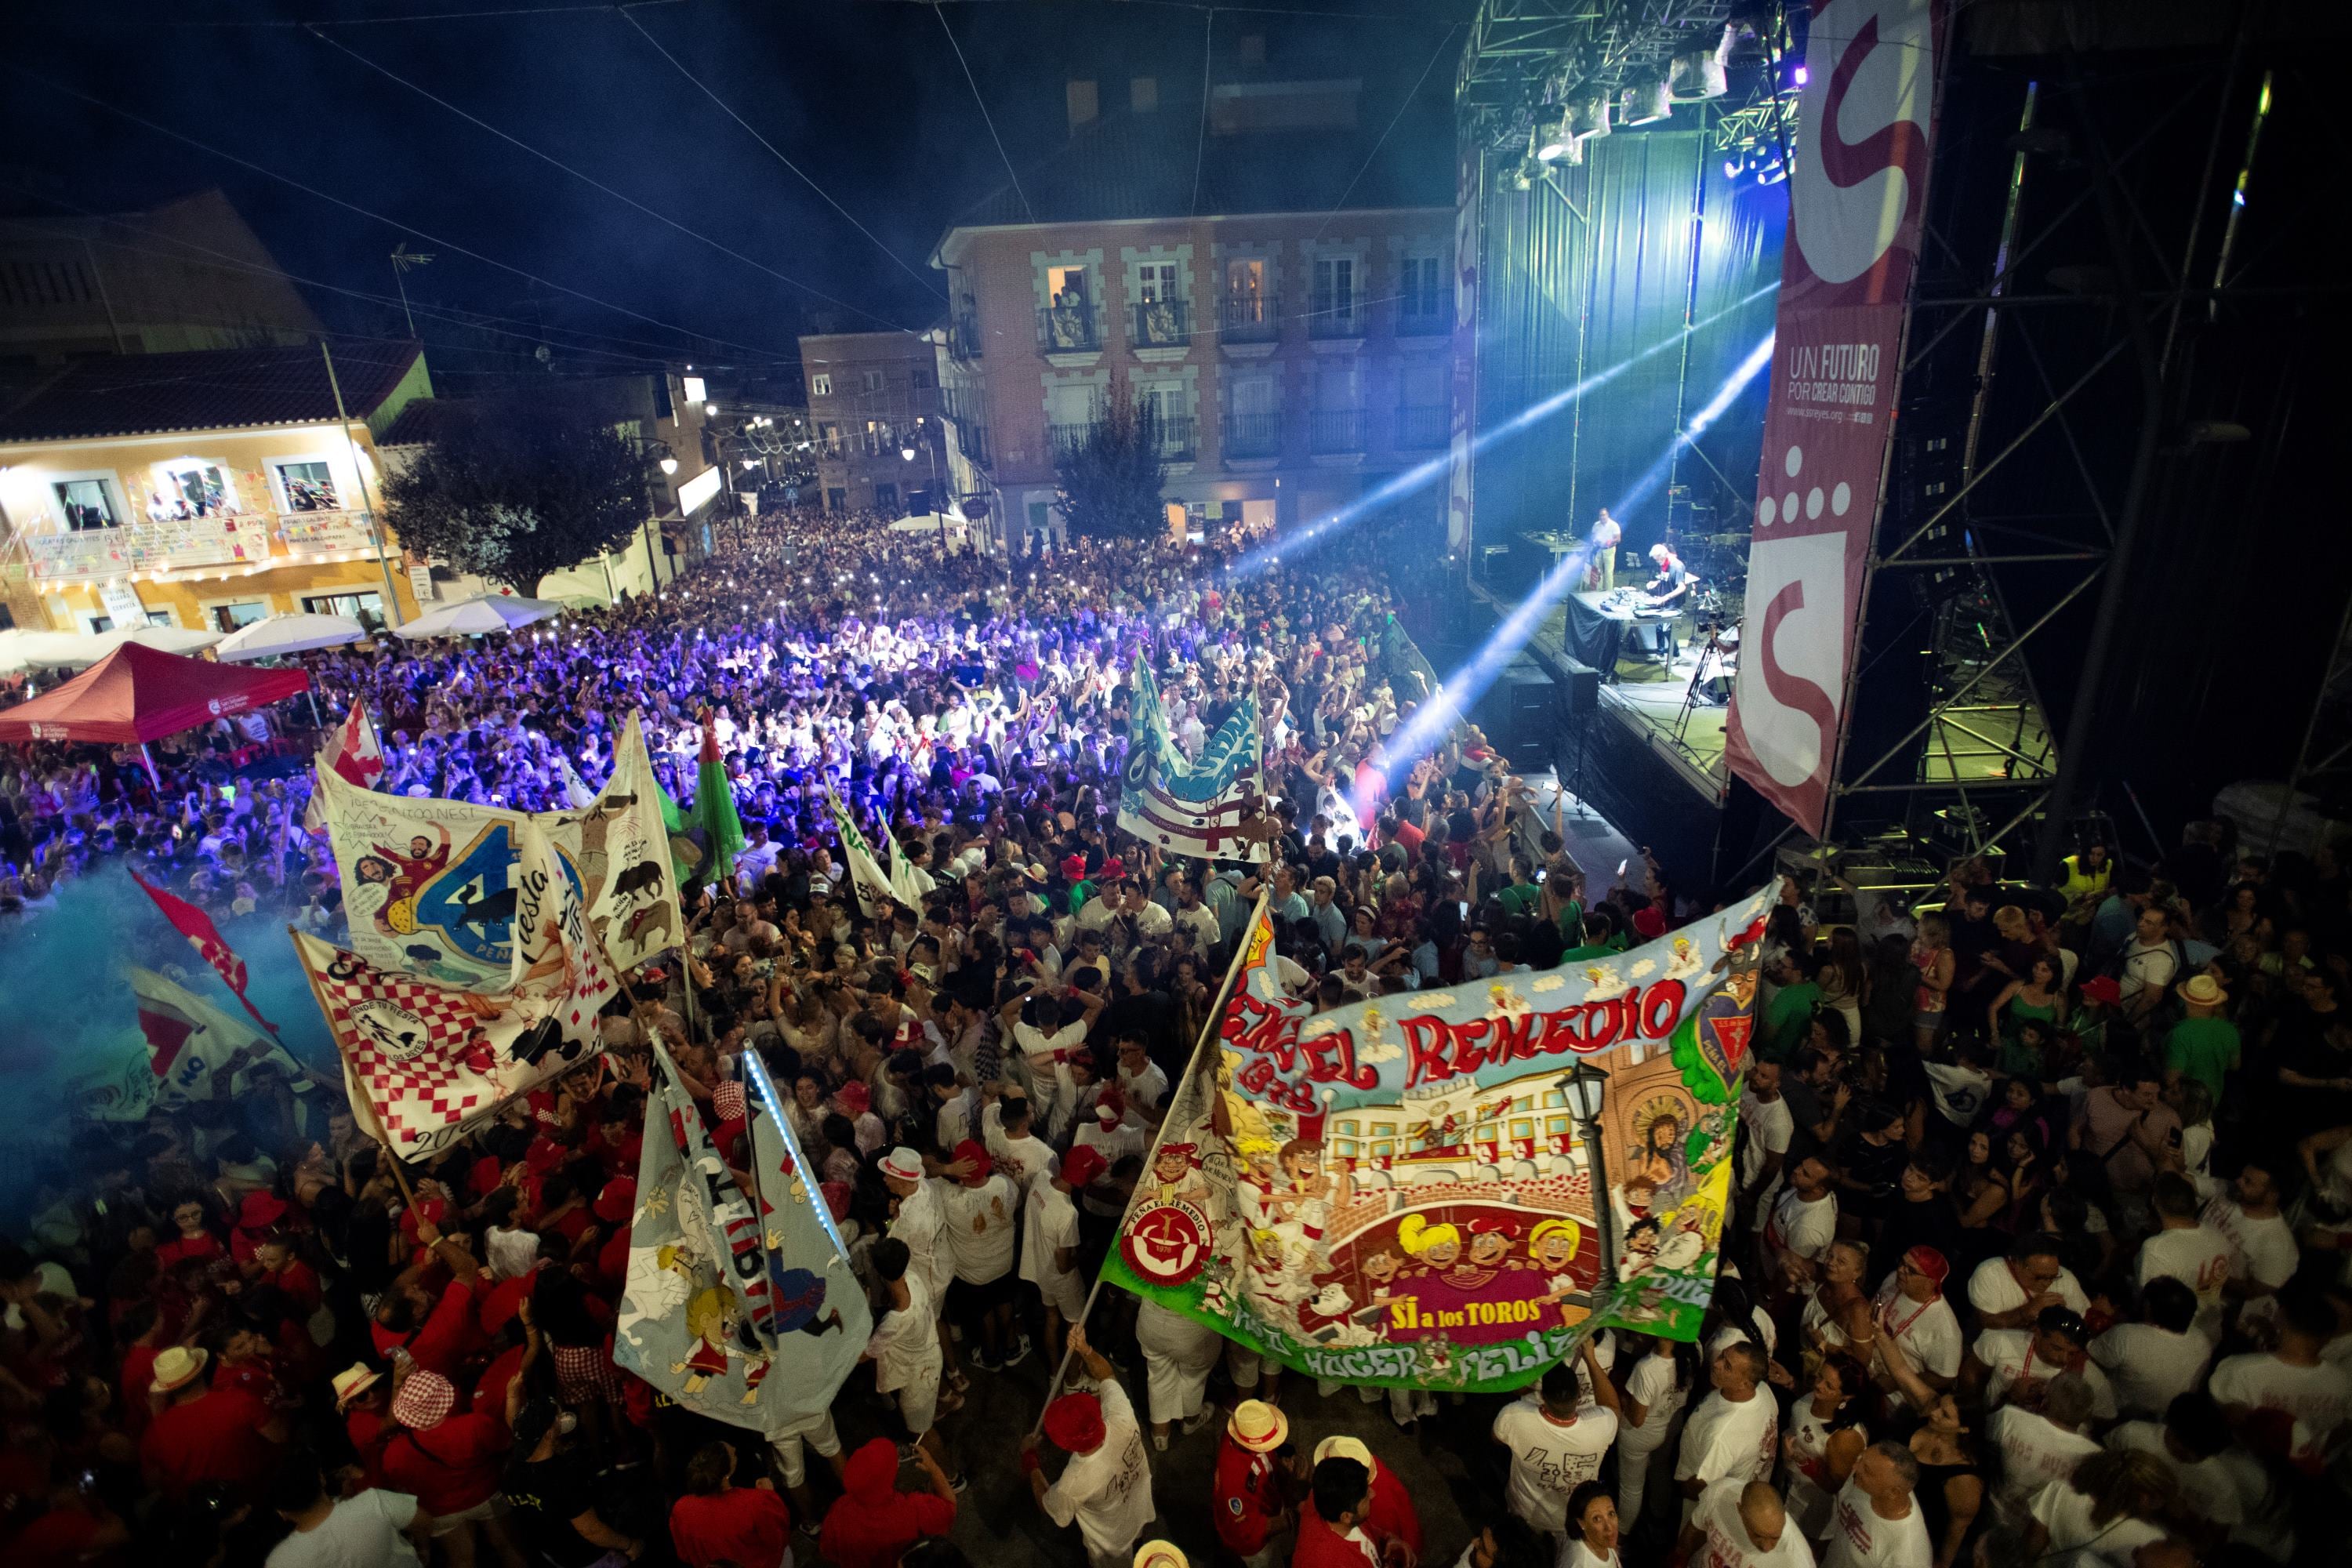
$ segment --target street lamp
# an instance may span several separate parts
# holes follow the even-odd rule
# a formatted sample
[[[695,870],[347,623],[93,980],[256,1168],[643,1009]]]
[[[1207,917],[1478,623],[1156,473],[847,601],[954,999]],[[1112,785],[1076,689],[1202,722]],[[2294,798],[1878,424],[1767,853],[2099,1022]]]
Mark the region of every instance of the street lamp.
[[[1612,1291],[1617,1280],[1613,1201],[1609,1187],[1605,1153],[1600,1123],[1604,1110],[1608,1073],[1584,1059],[1556,1081],[1586,1150],[1600,1258],[1594,1295],[1597,1300]]]
[[[923,436],[923,448],[929,460],[931,481],[929,498],[939,524],[940,541],[944,556],[948,551],[949,543],[943,510],[940,505],[940,491],[936,449],[931,445],[924,416],[918,416],[917,424]],[[915,447],[908,445],[901,447],[902,459],[911,464],[916,455]]]

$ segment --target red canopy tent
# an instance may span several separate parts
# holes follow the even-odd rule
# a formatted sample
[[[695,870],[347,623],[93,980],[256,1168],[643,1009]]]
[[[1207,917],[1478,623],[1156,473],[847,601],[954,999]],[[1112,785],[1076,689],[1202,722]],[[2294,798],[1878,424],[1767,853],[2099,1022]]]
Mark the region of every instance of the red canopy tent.
[[[141,744],[309,689],[311,680],[304,669],[254,669],[162,652],[126,642],[76,678],[47,694],[0,711],[0,742],[58,740]]]

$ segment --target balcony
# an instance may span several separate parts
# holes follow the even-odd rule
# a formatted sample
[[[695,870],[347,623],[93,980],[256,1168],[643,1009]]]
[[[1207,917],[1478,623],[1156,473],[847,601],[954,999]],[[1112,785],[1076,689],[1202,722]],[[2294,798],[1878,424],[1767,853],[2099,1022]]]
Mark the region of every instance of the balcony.
[[[1360,339],[1366,334],[1363,305],[1352,298],[1342,300],[1318,298],[1307,322],[1309,338],[1318,340]]]
[[[1052,306],[1036,311],[1037,339],[1041,352],[1048,354],[1097,353],[1101,348],[1100,311],[1089,301]]]
[[[1450,301],[1440,299],[1416,299],[1408,297],[1399,301],[1395,320],[1395,332],[1399,338],[1441,336],[1450,332],[1453,327],[1453,312]]]
[[[1282,418],[1279,413],[1227,414],[1223,421],[1222,442],[1223,456],[1228,458],[1267,458],[1280,456],[1282,433]]]
[[[977,362],[982,356],[982,342],[975,303],[969,298],[958,300],[951,311],[948,338],[948,344],[951,357],[965,363]]]
[[[1159,459],[1167,462],[1191,462],[1196,456],[1196,421],[1192,416],[1161,417],[1156,424],[1155,449]]]
[[[1137,303],[1129,308],[1129,345],[1135,350],[1158,349],[1181,350],[1189,347],[1192,330],[1189,300],[1163,300]]]
[[[1452,416],[1450,406],[1440,405],[1425,406],[1406,405],[1398,407],[1396,446],[1401,449],[1433,449],[1447,446],[1451,437]]]
[[[1093,438],[1098,422],[1086,421],[1074,423],[1053,423],[1048,426],[1048,448],[1055,455],[1087,445]]]
[[[1319,409],[1311,411],[1309,417],[1310,452],[1318,455],[1358,454],[1365,449],[1365,420],[1363,408],[1349,409]]]
[[[39,584],[86,583],[126,576],[225,567],[262,568],[349,552],[376,554],[369,511],[336,510],[278,513],[251,512],[24,535],[20,541],[31,579]]]
[[[1220,300],[1219,325],[1221,338],[1224,343],[1271,343],[1278,338],[1280,319],[1278,298],[1269,295],[1228,296]]]
[[[968,463],[982,468],[992,468],[993,460],[989,428],[985,423],[966,419],[956,419],[952,422],[955,443]]]

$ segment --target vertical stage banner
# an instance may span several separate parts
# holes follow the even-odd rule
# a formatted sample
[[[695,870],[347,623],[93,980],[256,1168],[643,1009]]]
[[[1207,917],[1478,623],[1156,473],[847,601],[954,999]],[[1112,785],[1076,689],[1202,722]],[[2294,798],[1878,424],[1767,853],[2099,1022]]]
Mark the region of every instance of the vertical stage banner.
[[[1787,816],[1815,836],[1826,830],[1830,787],[1881,494],[1909,292],[1924,216],[1932,137],[1948,21],[1948,0],[1816,0],[1808,36],[1757,510],[1748,580],[1744,657],[1736,683],[1727,735],[1728,764]]]
[[[1175,1089],[1164,1130],[1104,1266],[1104,1279],[1318,1379],[1487,1393],[1525,1386],[1600,1326],[1693,1341],[1712,1292],[1752,1020],[1757,947],[1775,891],[1769,888],[1656,942],[1604,960],[1391,995],[1317,1015],[1278,993],[1266,968],[1272,931],[1263,910],[1248,931],[1222,1028]],[[1598,1128],[1579,1125],[1559,1081],[1583,1060],[1608,1075]]]

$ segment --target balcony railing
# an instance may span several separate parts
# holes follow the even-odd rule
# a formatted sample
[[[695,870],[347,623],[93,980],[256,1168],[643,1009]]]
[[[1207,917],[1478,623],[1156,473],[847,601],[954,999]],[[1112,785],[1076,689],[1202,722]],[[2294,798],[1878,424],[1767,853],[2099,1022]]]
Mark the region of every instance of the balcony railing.
[[[1312,411],[1309,417],[1310,451],[1318,454],[1359,453],[1364,450],[1364,410],[1357,409],[1319,409]]]
[[[1401,337],[1436,336],[1450,332],[1453,325],[1453,312],[1450,301],[1441,299],[1418,300],[1409,298],[1399,301],[1395,321],[1396,334]]]
[[[1402,449],[1431,449],[1446,446],[1451,437],[1451,408],[1443,405],[1424,406],[1404,405],[1397,409],[1397,447]]]
[[[989,428],[985,424],[973,421],[959,420],[955,427],[958,445],[968,461],[978,467],[990,468],[994,465]]]
[[[1192,329],[1189,301],[1183,300],[1142,301],[1129,307],[1130,346],[1136,348],[1181,348],[1189,346]]]
[[[23,535],[21,541],[29,574],[39,583],[89,582],[129,575],[193,569],[262,564],[349,552],[375,553],[370,513],[362,510],[314,510],[285,513],[250,512]]]
[[[1318,299],[1314,311],[1308,317],[1309,337],[1318,339],[1359,338],[1364,335],[1364,317],[1362,305],[1354,300],[1339,300]]]
[[[1222,339],[1228,343],[1272,342],[1279,336],[1280,315],[1278,299],[1269,295],[1229,295],[1220,300],[1219,323]]]
[[[1098,310],[1090,303],[1080,302],[1051,306],[1037,311],[1037,334],[1040,350],[1048,353],[1097,352],[1101,346],[1101,327]]]
[[[1048,428],[1050,449],[1056,454],[1085,446],[1092,440],[1097,426],[1095,421],[1073,423],[1050,423]]]
[[[1196,455],[1196,421],[1192,416],[1160,417],[1155,425],[1157,455],[1162,461],[1191,461]]]
[[[951,356],[961,361],[972,362],[982,358],[982,342],[977,321],[976,307],[969,299],[959,301],[952,310],[949,330],[949,345]]]
[[[1222,442],[1224,456],[1230,458],[1268,458],[1278,456],[1281,448],[1282,417],[1279,413],[1227,414],[1223,421]]]

